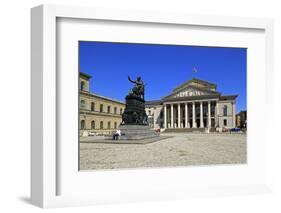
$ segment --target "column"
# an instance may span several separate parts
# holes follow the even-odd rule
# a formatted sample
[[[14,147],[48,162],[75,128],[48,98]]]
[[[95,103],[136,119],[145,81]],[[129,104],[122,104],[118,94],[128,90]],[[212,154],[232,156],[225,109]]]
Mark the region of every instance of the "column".
[[[177,127],[180,128],[181,126],[181,115],[180,106],[180,102],[178,105],[178,123]]]
[[[216,126],[219,127],[219,105],[217,100],[216,105],[216,117],[217,123],[216,121]]]
[[[231,105],[233,105],[233,111],[232,109],[233,113],[232,111],[233,115],[233,120],[232,125],[233,123],[233,128],[237,127],[236,126],[236,109],[235,102]]]
[[[171,110],[169,106],[167,104],[167,128],[171,128],[170,122],[171,118]]]
[[[195,102],[192,102],[192,115],[193,113],[192,117],[193,115],[192,121],[193,123],[192,128],[197,128],[196,122],[195,119]]]
[[[203,117],[203,102],[200,102],[200,128],[204,128]]]
[[[185,128],[188,128],[188,122],[189,124],[188,119],[188,106],[186,102],[185,104]]]
[[[211,128],[211,105],[209,100],[208,103],[208,127]]]
[[[164,127],[166,130],[167,126],[167,107],[165,103],[164,108]]]
[[[214,109],[215,113],[214,111],[215,124],[215,128],[217,125],[217,102],[215,102],[215,107]]]
[[[172,129],[174,125],[173,121],[174,123],[173,118],[173,104],[171,104],[171,127]]]

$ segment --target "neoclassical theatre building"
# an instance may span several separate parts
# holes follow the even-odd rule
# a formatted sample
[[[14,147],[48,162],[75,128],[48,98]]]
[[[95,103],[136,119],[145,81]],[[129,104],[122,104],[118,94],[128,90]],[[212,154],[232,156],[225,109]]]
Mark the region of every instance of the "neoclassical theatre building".
[[[151,128],[163,128],[167,131],[202,131],[206,128],[208,128],[212,131],[216,128],[232,128],[236,126],[235,122],[236,120],[236,99],[238,95],[223,95],[217,91],[217,84],[194,78],[177,87],[169,94],[160,100],[150,101],[146,101],[146,110]]]
[[[88,136],[89,133],[94,133],[109,134],[116,130],[119,126],[122,120],[121,116],[126,105],[122,102],[90,92],[90,85],[89,81],[91,77],[90,75],[80,72],[79,80],[80,86],[79,96],[80,100],[80,108],[79,112],[80,122],[80,136]]]

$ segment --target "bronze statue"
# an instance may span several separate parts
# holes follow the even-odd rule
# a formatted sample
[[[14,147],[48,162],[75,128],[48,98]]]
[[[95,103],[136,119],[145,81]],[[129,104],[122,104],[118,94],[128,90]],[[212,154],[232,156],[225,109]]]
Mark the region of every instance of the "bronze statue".
[[[142,81],[141,77],[137,77],[136,81],[132,80],[128,75],[128,80],[133,83],[134,83],[134,86],[126,97],[126,106],[124,111],[122,115],[122,120],[121,125],[148,125],[148,121],[147,116],[145,110],[144,89],[145,86],[143,81]]]
[[[135,81],[131,80],[130,76],[128,76],[128,80],[133,83],[134,83],[134,87],[131,89],[129,94],[134,95],[143,99],[144,99],[144,86],[145,86],[142,80],[141,81],[141,77],[137,77],[137,79]]]

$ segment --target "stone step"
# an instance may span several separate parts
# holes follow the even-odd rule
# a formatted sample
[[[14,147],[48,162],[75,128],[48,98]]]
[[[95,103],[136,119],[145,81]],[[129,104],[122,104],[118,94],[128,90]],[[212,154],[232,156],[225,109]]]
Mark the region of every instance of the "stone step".
[[[157,133],[152,129],[148,126],[140,125],[123,125],[119,128],[121,131],[121,135],[120,140],[135,140],[144,139],[148,138],[159,137],[159,134]]]
[[[205,132],[205,128],[168,128],[167,130],[166,128],[164,132],[169,133],[169,132],[173,133],[177,133],[178,131],[178,133],[193,132]]]

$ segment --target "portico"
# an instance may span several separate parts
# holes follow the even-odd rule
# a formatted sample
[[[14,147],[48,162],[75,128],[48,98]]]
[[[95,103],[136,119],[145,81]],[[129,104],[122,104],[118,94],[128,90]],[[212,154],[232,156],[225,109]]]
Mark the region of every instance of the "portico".
[[[196,100],[194,101],[178,102],[168,103],[164,103],[164,127],[169,129],[170,128],[206,128],[206,127],[210,128],[216,126],[216,111],[217,100]]]
[[[177,87],[169,94],[160,100],[150,101],[146,101],[146,108],[149,113],[150,119],[154,123],[150,126],[154,128],[160,128],[173,130],[180,129],[188,131],[199,130],[203,131],[204,128],[209,128],[209,130],[213,130],[216,128],[232,128],[236,126],[235,120],[236,102],[237,95],[223,95],[215,89],[218,87],[212,83],[198,79],[192,79]]]

